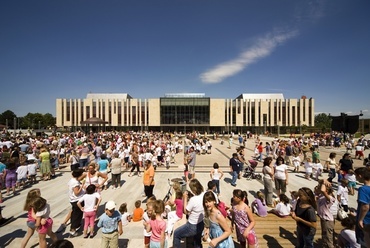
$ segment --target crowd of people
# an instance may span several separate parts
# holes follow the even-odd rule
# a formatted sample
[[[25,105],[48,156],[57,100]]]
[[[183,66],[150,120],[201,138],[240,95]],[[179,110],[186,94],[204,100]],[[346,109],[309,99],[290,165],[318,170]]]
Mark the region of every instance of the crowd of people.
[[[337,164],[336,153],[332,152],[326,160],[320,158],[320,138],[313,136],[309,138],[302,137],[288,140],[274,140],[270,146],[268,142],[264,145],[257,137],[256,142],[255,158],[264,163],[262,168],[264,191],[256,193],[256,198],[250,205],[247,193],[241,189],[234,189],[232,199],[229,204],[222,203],[219,198],[221,192],[220,180],[225,174],[215,162],[210,173],[211,181],[205,190],[195,175],[196,155],[211,154],[212,145],[210,140],[195,133],[187,136],[183,142],[171,134],[148,132],[113,132],[89,133],[78,132],[70,134],[43,138],[27,136],[14,137],[10,139],[4,138],[0,144],[1,150],[0,178],[5,182],[6,196],[17,195],[17,190],[27,185],[37,182],[36,175],[38,169],[41,180],[47,181],[55,177],[60,165],[69,163],[72,176],[68,184],[69,198],[71,209],[58,231],[63,231],[70,220],[70,236],[73,237],[82,232],[84,238],[95,238],[94,224],[97,219],[102,233],[102,247],[118,247],[118,239],[123,231],[123,227],[131,221],[144,221],[145,234],[143,239],[146,247],[167,247],[168,240],[172,237],[174,247],[179,247],[183,238],[190,238],[196,247],[201,247],[202,241],[207,241],[211,247],[234,247],[231,235],[235,228],[237,240],[244,247],[258,247],[257,236],[253,228],[256,223],[253,213],[263,217],[270,213],[283,217],[290,216],[297,224],[297,247],[312,247],[319,218],[321,227],[323,244],[327,247],[334,247],[334,221],[339,208],[343,208],[349,217],[342,219],[343,231],[338,239],[338,245],[360,247],[355,243],[360,241],[369,246],[370,228],[369,200],[370,190],[370,173],[368,167],[354,168],[350,153],[345,153]],[[141,201],[132,214],[128,214],[127,207],[124,202],[118,209],[114,201],[107,201],[102,215],[97,217],[97,210],[102,201],[101,190],[121,188],[121,169],[130,170],[129,177],[135,176],[142,177],[143,193],[147,198],[145,211],[141,207]],[[51,228],[54,221],[50,218],[50,206],[38,190],[33,189],[28,192],[33,197],[27,198],[24,209],[28,214],[27,225],[28,231],[22,242],[23,248],[36,230],[38,231],[40,247],[46,247],[46,236],[50,236],[55,244],[57,239]],[[188,191],[176,190],[172,198],[167,202],[156,199],[153,193],[155,182],[155,171],[158,166],[168,166],[175,161],[175,154],[184,151],[184,177],[188,183]],[[244,167],[248,162],[245,157],[245,139],[237,139],[241,145],[231,157],[229,163],[232,177],[231,185],[236,187],[238,179],[242,177]],[[290,169],[297,174],[300,170],[302,164],[306,180],[318,180],[316,188],[301,187],[287,196]],[[348,206],[348,195],[354,195],[357,181],[364,185],[358,189],[358,202],[357,211],[349,211],[356,206]],[[174,224],[184,216],[187,216],[186,224],[174,229]],[[333,135],[334,147],[337,135]],[[222,204],[227,211],[224,216]],[[328,178],[324,177],[324,172],[328,172]],[[0,195],[1,203],[4,198]]]

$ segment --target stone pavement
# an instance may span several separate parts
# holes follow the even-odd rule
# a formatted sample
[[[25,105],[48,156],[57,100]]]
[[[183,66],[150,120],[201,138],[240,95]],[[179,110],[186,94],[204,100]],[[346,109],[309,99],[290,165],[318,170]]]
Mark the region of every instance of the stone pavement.
[[[228,149],[225,141],[222,146],[219,140],[212,140],[212,154],[200,155],[197,156],[196,175],[205,188],[210,178],[209,173],[214,162],[218,162],[222,170],[226,172],[221,184],[221,200],[229,204],[234,187],[230,186],[231,178],[228,165],[229,158],[238,146],[236,138],[231,149]],[[20,190],[17,196],[4,197],[4,203],[1,204],[3,210],[2,213],[4,217],[8,217],[12,216],[15,218],[10,223],[0,228],[0,247],[18,247],[27,230],[26,221],[26,211],[22,211],[26,195],[30,188]],[[70,208],[67,193],[67,183],[70,178],[69,165],[57,172],[58,176],[54,179],[50,181],[41,181],[37,184],[32,186],[32,188],[37,187],[41,189],[41,193],[51,206],[51,216],[54,220],[53,230],[55,231],[63,221]],[[123,201],[127,203],[129,212],[133,212],[135,200],[145,200],[141,195],[143,191],[142,178],[135,176],[129,178],[126,170],[122,175],[122,188],[115,190],[109,189],[102,192],[102,203],[98,211],[98,215],[103,214],[105,201],[114,200],[118,207]],[[156,185],[154,189],[154,194],[161,200],[169,190],[168,179],[179,178],[183,177],[183,165],[182,167],[183,156],[181,153],[176,156],[176,164],[172,164],[168,170],[163,167],[159,167],[156,172],[155,177]],[[120,247],[143,247],[143,227],[141,222],[133,223],[132,221],[128,226],[124,227],[124,231],[120,238]],[[57,235],[59,238],[69,239],[74,245],[74,247],[100,247],[101,230],[97,230],[97,235],[92,239],[83,239],[82,235],[73,238],[69,238],[68,230],[70,230],[68,225],[66,231]],[[248,181],[245,178],[238,180],[236,188],[246,190],[249,194],[249,202],[252,202],[257,191],[263,190],[263,186],[262,182],[255,180]],[[289,181],[288,190],[297,190],[302,186],[306,186],[312,188],[316,186],[317,182],[304,179],[304,173],[289,173]],[[257,233],[260,240],[261,247],[274,247],[269,244],[269,229],[262,229],[258,228],[259,232],[265,231],[265,233]],[[253,139],[249,139],[247,143],[246,158],[250,159],[253,154],[253,149],[255,143]],[[321,158],[324,162],[332,150],[321,147],[320,152]],[[38,247],[37,233],[31,238],[27,247]],[[291,241],[279,247],[293,247],[292,242],[294,230],[290,230],[291,236],[284,238]],[[349,202],[349,206],[356,208],[356,196],[350,196]],[[336,149],[338,162],[345,150],[344,148]],[[362,161],[355,160],[356,167],[362,166]],[[271,141],[270,137],[262,137],[262,141]],[[262,163],[258,163],[257,172],[261,171]],[[185,217],[175,227],[185,222]],[[319,238],[321,233],[317,232],[316,237]],[[172,244],[172,240],[169,240],[169,248]],[[141,207],[145,208],[144,202]],[[208,247],[205,243],[203,247]]]

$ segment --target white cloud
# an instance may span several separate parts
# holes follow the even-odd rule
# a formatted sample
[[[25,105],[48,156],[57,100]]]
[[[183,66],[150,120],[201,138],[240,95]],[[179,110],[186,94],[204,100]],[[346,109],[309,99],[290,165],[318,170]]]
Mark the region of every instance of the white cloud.
[[[222,82],[225,78],[233,76],[245,69],[250,65],[265,57],[269,56],[276,48],[277,46],[282,44],[288,40],[299,34],[297,30],[292,31],[284,32],[275,32],[267,34],[266,36],[257,40],[256,44],[244,51],[240,53],[238,57],[229,61],[224,62],[208,70],[200,75],[201,81],[205,83],[218,83]]]

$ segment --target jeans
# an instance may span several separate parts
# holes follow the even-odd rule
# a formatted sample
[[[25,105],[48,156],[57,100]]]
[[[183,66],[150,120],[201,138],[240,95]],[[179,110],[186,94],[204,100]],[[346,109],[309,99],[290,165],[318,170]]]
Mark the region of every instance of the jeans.
[[[307,234],[303,233],[303,232],[299,226],[297,226],[297,243],[296,248],[313,248],[313,241],[315,234],[316,233],[310,234],[312,233]]]
[[[201,240],[202,232],[204,228],[204,223],[202,220],[200,223],[196,224],[191,224],[188,222],[185,224],[181,226],[174,231],[173,242],[173,247],[181,247],[181,239],[183,238],[190,237],[194,237],[194,248],[202,248],[202,242]]]
[[[220,181],[218,180],[213,179],[212,181],[215,183],[216,187],[216,192],[214,193],[220,194]]]
[[[81,209],[77,206],[77,201],[75,202],[70,202],[71,206],[72,204],[71,222],[71,227],[70,225],[71,230],[75,230],[79,227],[80,227],[83,215],[83,213]]]
[[[80,168],[85,168],[88,164],[88,158],[84,159],[80,159],[79,162]]]
[[[235,186],[236,184],[236,183],[238,176],[238,171],[232,171],[232,180],[231,185]]]

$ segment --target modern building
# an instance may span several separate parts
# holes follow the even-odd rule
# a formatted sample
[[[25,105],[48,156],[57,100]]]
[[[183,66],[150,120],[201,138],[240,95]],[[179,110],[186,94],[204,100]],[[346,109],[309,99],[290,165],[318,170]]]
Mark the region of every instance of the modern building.
[[[162,97],[154,99],[135,99],[128,94],[88,93],[85,99],[56,99],[56,116],[57,126],[69,128],[73,130],[85,127],[86,120],[93,118],[97,120],[101,119],[100,129],[104,126],[104,130],[146,130],[188,132],[194,130],[211,133],[215,132],[224,133],[234,132],[241,133],[248,131],[260,133],[264,132],[277,133],[280,129],[284,130],[288,128],[290,132],[300,132],[303,126],[314,127],[314,99],[303,96],[299,99],[285,99],[283,94],[242,94],[233,99],[217,99],[208,97],[203,93],[176,93],[166,94]],[[98,128],[92,124],[89,124],[90,128]]]

